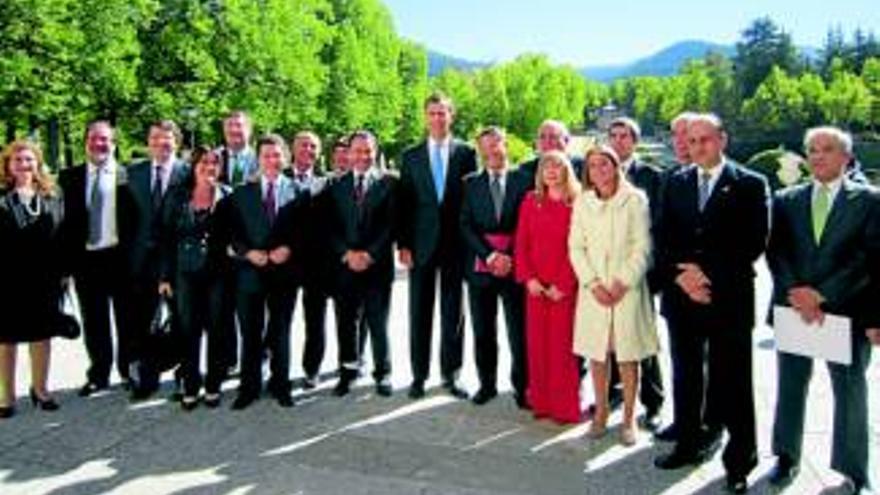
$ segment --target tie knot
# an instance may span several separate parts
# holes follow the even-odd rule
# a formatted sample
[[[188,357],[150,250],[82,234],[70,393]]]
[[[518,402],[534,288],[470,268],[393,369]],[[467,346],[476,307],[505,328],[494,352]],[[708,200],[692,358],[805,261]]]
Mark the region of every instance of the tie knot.
[[[706,183],[710,181],[712,177],[711,173],[707,171],[702,171],[700,174],[700,181]]]

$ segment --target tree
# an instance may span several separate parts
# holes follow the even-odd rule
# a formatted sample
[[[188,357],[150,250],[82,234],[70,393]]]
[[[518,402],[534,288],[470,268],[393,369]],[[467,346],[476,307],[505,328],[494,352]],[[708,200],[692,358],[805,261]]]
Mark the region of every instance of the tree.
[[[743,103],[743,114],[748,124],[764,131],[778,132],[800,127],[806,116],[803,97],[797,79],[789,78],[786,73],[777,67],[773,67],[767,78],[757,89],[752,97]]]
[[[736,54],[734,58],[734,71],[739,92],[744,99],[752,96],[757,88],[775,65],[790,75],[799,72],[798,57],[790,36],[779,28],[768,16],[754,20],[742,33],[742,40],[736,43]]]
[[[867,126],[870,121],[872,99],[870,91],[861,78],[852,73],[838,67],[843,64],[832,63],[832,79],[828,86],[823,105],[825,119],[832,124],[847,127],[860,127]]]

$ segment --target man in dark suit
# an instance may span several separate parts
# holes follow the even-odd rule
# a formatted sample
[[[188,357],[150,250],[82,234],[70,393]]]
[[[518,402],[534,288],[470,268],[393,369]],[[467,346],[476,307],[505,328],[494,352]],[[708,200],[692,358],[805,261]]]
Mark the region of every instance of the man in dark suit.
[[[865,327],[877,302],[871,279],[872,257],[876,255],[880,245],[880,193],[869,186],[857,183],[846,176],[846,166],[852,154],[852,138],[846,133],[834,127],[820,127],[806,131],[805,148],[812,172],[812,182],[781,190],[775,197],[773,212],[773,230],[768,251],[768,259],[774,280],[773,305],[792,307],[806,323],[821,322],[826,313],[850,318],[852,323],[852,361],[850,365],[829,362],[828,367],[834,393],[834,416],[831,467],[849,479],[855,494],[870,487],[868,467],[869,439],[866,370],[870,361],[871,350]],[[807,394],[814,359],[778,351],[778,394],[773,435],[773,452],[779,457],[770,482],[776,485],[786,485],[797,474],[801,451]]]
[[[662,221],[658,241],[658,275],[664,288],[663,301],[666,315],[676,333],[671,350],[681,362],[682,409],[677,419],[679,438],[673,451],[655,459],[655,466],[664,469],[673,469],[703,461],[714,442],[708,443],[701,416],[704,403],[718,401],[722,424],[730,434],[723,455],[728,490],[742,494],[748,489],[747,476],[757,463],[756,431],[752,376],[752,350],[751,331],[754,325],[754,263],[764,250],[769,227],[768,188],[764,178],[728,161],[723,153],[727,139],[720,120],[712,114],[696,115],[688,124],[689,153],[695,164],[670,176],[664,191]],[[703,365],[708,366],[710,380],[717,383],[718,396],[705,398]]]
[[[329,285],[323,271],[327,266],[326,234],[322,196],[328,180],[316,165],[321,152],[321,140],[315,133],[308,131],[300,131],[294,137],[292,143],[293,162],[288,175],[292,178],[298,197],[303,201],[302,210],[303,227],[307,233],[304,257],[304,270],[302,284],[305,331],[305,339],[302,360],[302,364],[305,375],[304,388],[311,389],[316,387],[325,348],[325,319]]]
[[[223,121],[223,132],[225,144],[217,150],[221,160],[218,180],[222,183],[234,188],[244,184],[256,178],[260,172],[256,154],[251,146],[252,123],[248,114],[240,110],[236,110],[229,113]],[[235,306],[235,269],[231,260],[226,261],[230,261],[219,268],[226,274],[223,313],[219,318],[222,328],[225,358],[227,362],[228,376],[238,375],[237,369],[239,346],[238,331],[236,323]]]
[[[608,129],[608,141],[620,159],[620,169],[629,182],[644,191],[648,197],[652,224],[652,238],[656,238],[660,208],[659,204],[663,177],[662,172],[655,167],[638,159],[635,154],[635,148],[640,139],[641,131],[638,123],[626,116],[612,120]],[[642,426],[653,431],[659,427],[660,419],[660,412],[664,399],[663,381],[658,358],[656,355],[645,359],[640,364],[641,368],[640,399],[645,409],[645,415],[642,420]],[[613,390],[617,390],[618,397],[621,392],[616,388],[620,381],[614,354],[612,352],[612,377],[610,385]],[[649,287],[654,295],[659,289],[654,271],[648,271]]]
[[[131,197],[127,182],[126,170],[115,161],[115,132],[109,121],[97,120],[88,124],[85,136],[86,162],[83,166],[62,170],[58,181],[63,192],[65,212],[59,235],[63,241],[66,272],[72,274],[81,308],[83,324],[83,337],[90,363],[86,376],[86,382],[79,391],[80,396],[88,396],[107,387],[114,354],[110,312],[111,300],[115,317],[117,369],[121,378],[127,383],[129,379],[131,336],[129,329],[130,299],[127,295],[128,280],[125,256],[131,241],[130,222],[122,221],[131,207]]]
[[[292,407],[290,372],[290,330],[295,297],[294,288],[301,285],[305,260],[303,255],[304,231],[301,224],[301,204],[292,180],[282,173],[289,161],[289,152],[286,144],[280,136],[269,134],[259,140],[257,149],[260,172],[257,180],[238,187],[233,193],[229,207],[232,249],[236,255],[236,308],[241,324],[241,377],[238,395],[232,406],[236,411],[246,408],[259,398],[262,387],[262,361],[264,349],[269,352],[271,376],[266,388],[282,407]]]
[[[160,272],[159,225],[164,199],[184,182],[189,171],[188,165],[177,158],[176,152],[182,137],[179,128],[172,120],[162,120],[151,125],[148,134],[149,159],[130,165],[127,172],[133,208],[125,220],[133,225],[132,245],[127,253],[130,279],[131,312],[128,316],[131,322],[132,346],[129,353],[134,358],[132,399],[143,399],[149,397],[158,387],[159,370],[156,365],[157,357],[148,346],[149,329],[159,301],[158,287]]]
[[[527,383],[526,343],[524,332],[524,289],[513,279],[513,238],[517,224],[520,204],[525,195],[533,186],[524,173],[509,172],[505,134],[500,128],[492,126],[485,129],[479,134],[478,143],[485,170],[468,176],[465,180],[460,221],[461,232],[466,246],[465,268],[475,339],[475,358],[481,386],[472,399],[476,405],[485,404],[497,395],[497,321],[498,299],[503,301],[505,318],[511,355],[511,380],[517,405],[521,408],[528,408],[525,395]]]
[[[223,121],[223,130],[225,145],[217,149],[221,158],[219,181],[232,187],[241,185],[256,177],[259,171],[256,154],[250,144],[252,129],[252,124],[248,115],[244,111],[237,110],[230,113]]]
[[[376,161],[378,146],[375,138],[370,132],[361,130],[353,133],[350,139],[349,158],[351,170],[331,185],[328,191],[326,216],[329,252],[335,261],[334,291],[339,317],[337,333],[339,354],[340,377],[334,390],[337,397],[349,394],[351,383],[357,378],[359,366],[357,324],[361,311],[366,319],[373,351],[374,377],[377,394],[384,397],[390,396],[392,392],[389,376],[391,367],[387,327],[394,273],[393,258],[393,241],[395,190],[394,178],[379,169]]]
[[[570,134],[566,125],[560,121],[547,119],[539,126],[535,144],[535,148],[537,152],[537,156],[519,165],[517,171],[522,174],[532,187],[534,187],[537,166],[541,156],[550,151],[559,151],[567,154],[567,149],[570,142]],[[582,157],[576,156],[570,156],[570,158],[575,174],[579,181],[583,181],[583,172],[584,166]]]
[[[401,160],[401,175],[399,191],[399,257],[401,264],[409,268],[410,359],[413,377],[409,392],[410,398],[421,398],[425,392],[424,387],[430,371],[433,318],[437,275],[440,279],[441,372],[444,388],[455,397],[466,398],[467,394],[457,383],[463,357],[464,326],[463,301],[463,255],[458,223],[461,205],[462,178],[476,170],[475,149],[450,135],[455,111],[451,99],[435,92],[426,99],[424,107],[429,135],[427,139],[404,151]]]

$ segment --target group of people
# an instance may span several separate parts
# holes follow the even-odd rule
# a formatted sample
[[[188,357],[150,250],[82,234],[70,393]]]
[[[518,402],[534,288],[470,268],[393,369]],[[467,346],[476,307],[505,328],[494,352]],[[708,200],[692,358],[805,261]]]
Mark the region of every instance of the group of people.
[[[330,299],[336,312],[339,376],[332,393],[345,396],[361,373],[367,335],[370,341],[376,394],[391,396],[388,323],[395,259],[409,271],[410,398],[423,398],[430,371],[434,307],[439,287],[440,370],[443,390],[481,406],[498,396],[498,302],[502,303],[511,357],[510,379],[516,404],[540,417],[571,424],[590,418],[589,436],[603,437],[611,410],[623,403],[620,441],[627,446],[637,442],[636,401],[645,407],[640,425],[676,446],[654,460],[659,469],[674,469],[706,460],[720,445],[723,429],[729,438],[722,457],[730,491],[743,493],[757,460],[751,333],[755,323],[754,264],[765,252],[774,278],[773,304],[792,307],[807,322],[821,322],[828,313],[852,318],[852,365],[829,364],[835,401],[832,467],[847,476],[855,490],[869,489],[866,373],[872,344],[880,345],[880,315],[871,300],[880,284],[880,197],[875,189],[846,177],[852,138],[833,126],[811,129],[803,139],[813,178],[771,197],[765,178],[726,158],[727,135],[720,119],[711,114],[682,113],[670,125],[677,165],[664,170],[639,160],[634,152],[642,134],[636,121],[620,117],[609,124],[606,143],[590,147],[581,158],[568,156],[570,134],[562,122],[547,120],[537,129],[536,158],[512,168],[503,129],[489,125],[476,136],[477,150],[451,134],[455,111],[450,98],[435,92],[424,101],[427,138],[402,152],[396,175],[379,165],[376,136],[361,129],[333,143],[331,171],[320,171],[321,141],[312,131],[298,132],[289,143],[271,133],[250,144],[251,123],[245,112],[232,112],[223,122],[225,146],[195,148],[188,164],[177,158],[181,132],[172,121],[158,121],[148,130],[149,159],[123,167],[115,161],[114,128],[105,120],[91,122],[85,132],[86,165],[60,171],[57,188],[46,173],[38,145],[16,140],[3,153],[0,213],[3,259],[11,260],[0,301],[27,319],[8,321],[0,331],[0,417],[14,415],[15,343],[30,342],[32,369],[31,401],[44,410],[59,409],[46,387],[54,314],[71,277],[79,300],[89,365],[81,397],[107,388],[115,353],[117,370],[135,400],[147,398],[158,390],[164,350],[150,345],[154,314],[163,299],[176,311],[182,408],[217,407],[230,369],[241,368],[233,409],[245,409],[265,390],[283,407],[292,407],[290,370],[292,310],[301,291],[305,328],[303,388],[315,388],[325,352],[325,316]],[[783,485],[797,475],[812,358],[780,352],[778,394],[772,449],[779,459],[770,481]],[[659,415],[664,399],[654,307],[657,294],[669,331],[674,422],[661,429]],[[465,325],[463,288],[466,282],[479,387],[472,396],[460,385]],[[582,412],[580,391],[585,366],[592,378],[596,404]],[[207,370],[203,377],[200,364],[202,336],[207,335]],[[264,385],[264,361],[271,373]]]

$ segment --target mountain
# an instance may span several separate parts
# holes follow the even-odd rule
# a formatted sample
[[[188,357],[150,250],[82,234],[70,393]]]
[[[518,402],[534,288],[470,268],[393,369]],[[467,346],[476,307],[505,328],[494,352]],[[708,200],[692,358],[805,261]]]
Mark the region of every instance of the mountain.
[[[441,73],[445,68],[452,68],[464,71],[470,71],[486,67],[491,65],[490,63],[473,61],[460,58],[427,49],[428,65],[428,77],[434,77]]]
[[[696,40],[688,40],[675,43],[651,55],[627,64],[617,65],[592,66],[584,67],[580,71],[585,77],[602,82],[609,82],[615,79],[637,76],[670,76],[676,74],[688,59],[702,58],[711,51],[730,57],[735,54],[735,47],[731,45],[726,45]]]

